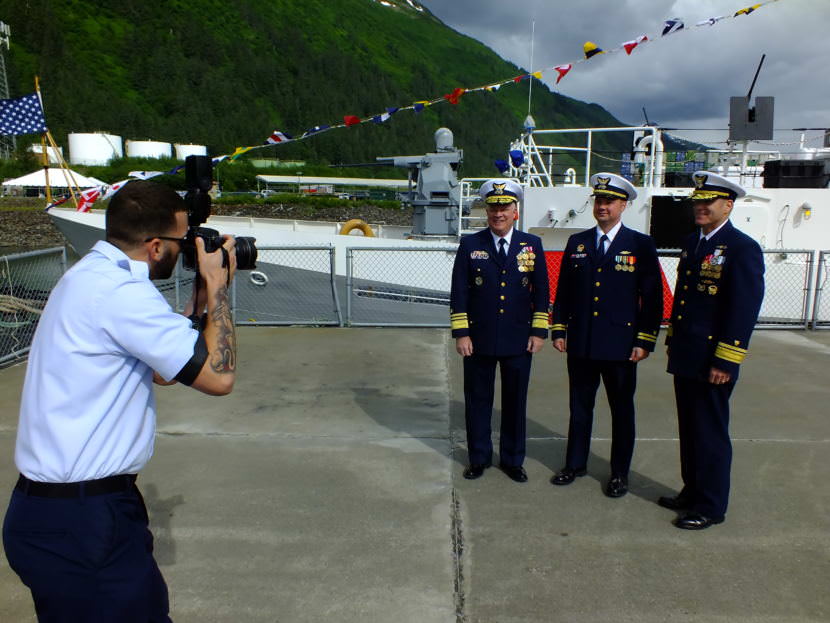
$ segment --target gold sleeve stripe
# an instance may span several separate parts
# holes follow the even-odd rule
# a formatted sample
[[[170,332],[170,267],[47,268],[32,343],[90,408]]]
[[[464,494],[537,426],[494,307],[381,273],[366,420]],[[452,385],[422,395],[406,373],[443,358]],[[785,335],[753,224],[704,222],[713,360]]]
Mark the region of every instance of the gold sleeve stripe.
[[[746,354],[748,350],[739,347],[730,345],[722,342],[718,342],[717,347],[720,348],[726,349],[733,352],[737,354]]]
[[[542,319],[540,318],[535,318],[532,323],[532,328],[537,329],[543,329],[548,330],[548,325],[547,318]]]
[[[467,317],[467,313],[456,313],[450,315],[450,318],[454,319],[457,318],[465,318]]]
[[[655,342],[656,344],[656,335],[641,332],[637,334],[637,339],[643,340],[646,341]]]
[[[744,354],[740,354],[723,349],[720,346],[716,348],[715,357],[738,364],[742,363],[745,356]]]
[[[464,320],[458,319],[460,320],[451,320],[451,330],[465,329],[469,329],[469,324],[467,320],[463,319]]]
[[[538,312],[534,313],[534,318],[543,318],[547,319],[548,318],[548,314],[545,312]]]
[[[567,325],[565,324],[558,323],[556,324],[551,325],[551,329],[555,331],[563,331],[567,330]]]

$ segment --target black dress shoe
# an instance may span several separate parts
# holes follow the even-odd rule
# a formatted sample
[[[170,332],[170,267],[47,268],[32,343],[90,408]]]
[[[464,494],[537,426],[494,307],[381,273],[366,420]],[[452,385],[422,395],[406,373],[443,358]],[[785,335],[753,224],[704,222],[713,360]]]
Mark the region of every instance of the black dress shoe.
[[[612,498],[618,498],[624,496],[628,491],[628,482],[626,476],[613,476],[608,482],[605,491],[605,495]]]
[[[504,473],[514,481],[522,483],[528,480],[527,474],[522,466],[512,466],[501,464],[500,463],[499,467]]]
[[[565,467],[553,477],[551,479],[551,483],[555,485],[569,485],[574,481],[576,477],[581,477],[587,475],[587,468],[582,468],[576,469]]]
[[[684,515],[675,520],[674,525],[679,528],[689,530],[701,530],[717,524],[723,523],[724,518],[713,518],[692,512]]]
[[[666,496],[662,496],[659,498],[657,503],[662,507],[673,510],[688,510],[692,505],[692,500],[681,494],[673,497]]]
[[[467,466],[463,473],[463,477],[466,479],[473,480],[481,477],[486,469],[492,465],[489,463],[485,464],[471,464]]]

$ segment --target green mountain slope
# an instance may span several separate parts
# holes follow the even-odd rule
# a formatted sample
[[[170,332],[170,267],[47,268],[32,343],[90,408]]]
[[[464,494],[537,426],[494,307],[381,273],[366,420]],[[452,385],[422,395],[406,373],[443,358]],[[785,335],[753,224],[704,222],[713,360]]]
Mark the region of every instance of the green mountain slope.
[[[366,116],[418,100],[439,97],[459,86],[474,87],[523,73],[480,43],[449,28],[426,11],[419,11],[403,0],[392,8],[371,0],[171,0],[161,3],[138,0],[25,0],[0,0],[0,18],[11,25],[12,41],[8,65],[11,94],[31,93],[33,75],[40,75],[48,124],[60,144],[68,132],[106,131],[128,138],[207,144],[211,154],[228,153],[236,146],[261,144],[274,128],[296,135],[315,125],[341,123],[343,114]],[[518,135],[527,110],[528,82],[503,86],[498,93],[468,93],[457,106],[441,103],[418,114],[403,110],[383,125],[367,124],[334,131],[300,142],[265,150],[276,157],[330,163],[369,162],[377,156],[421,153],[433,149],[432,134],[441,125],[454,130],[456,145],[465,149],[464,175],[493,175],[493,159],[504,158],[509,141]],[[532,110],[539,127],[580,127],[619,125],[602,107],[557,95],[535,80]],[[617,147],[628,149],[628,139],[618,139]]]

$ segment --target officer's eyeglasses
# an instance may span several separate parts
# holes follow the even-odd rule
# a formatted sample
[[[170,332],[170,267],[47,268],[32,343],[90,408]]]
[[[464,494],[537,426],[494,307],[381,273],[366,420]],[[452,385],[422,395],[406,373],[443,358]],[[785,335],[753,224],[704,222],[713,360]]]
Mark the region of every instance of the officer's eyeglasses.
[[[165,240],[178,242],[181,247],[187,240],[187,234],[183,237],[179,238],[163,236],[155,236],[146,238],[144,242],[149,242],[155,239]]]

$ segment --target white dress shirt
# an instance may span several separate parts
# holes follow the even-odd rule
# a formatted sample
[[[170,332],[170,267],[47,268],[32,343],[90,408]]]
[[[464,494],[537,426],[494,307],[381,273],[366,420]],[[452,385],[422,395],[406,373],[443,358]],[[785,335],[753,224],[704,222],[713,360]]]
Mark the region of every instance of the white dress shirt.
[[[114,245],[101,241],[61,278],[51,294],[38,325],[30,351],[22,397],[14,461],[21,473],[32,480],[48,482],[75,482],[128,473],[137,473],[152,456],[155,430],[155,405],[152,379],[154,370],[167,380],[174,378],[192,356],[198,335],[187,318],[174,312],[149,278],[149,265],[131,259]]]
[[[602,251],[603,255],[611,245],[615,237],[620,230],[622,225],[621,220],[608,232],[603,232],[601,228],[597,224],[596,229],[595,248],[597,248],[600,239],[603,235],[607,236],[607,242],[605,247]]]
[[[514,229],[511,227],[507,234],[502,238],[506,241],[505,248],[505,255],[509,252],[510,245]],[[491,235],[497,252],[499,251],[499,240],[502,239],[490,230]]]

